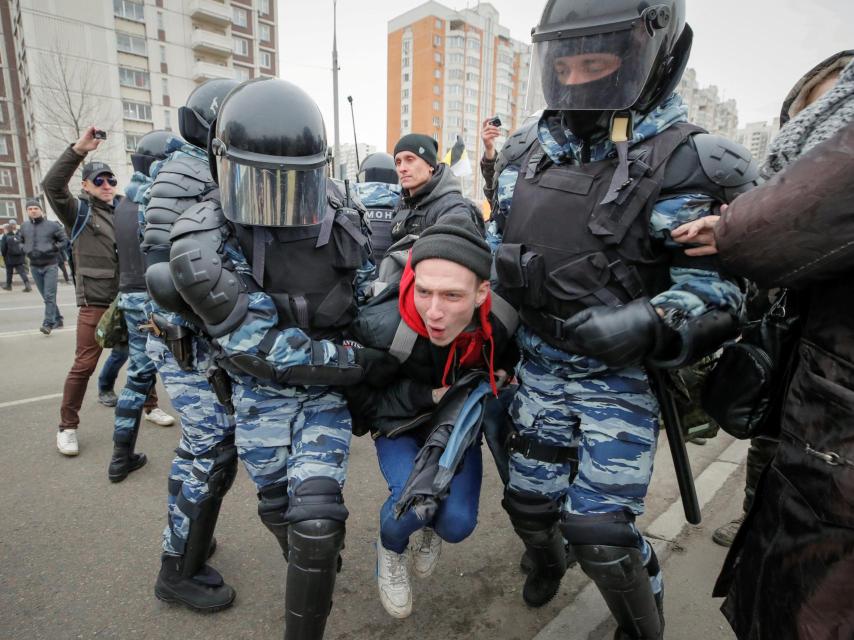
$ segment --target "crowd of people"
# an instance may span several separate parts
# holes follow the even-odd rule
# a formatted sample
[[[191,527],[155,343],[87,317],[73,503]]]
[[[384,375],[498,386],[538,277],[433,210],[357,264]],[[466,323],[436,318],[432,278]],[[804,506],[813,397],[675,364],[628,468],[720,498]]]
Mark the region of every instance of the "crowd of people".
[[[94,125],[66,149],[43,179],[44,195],[62,224],[46,220],[39,199],[29,200],[23,229],[7,227],[2,246],[9,288],[15,270],[30,289],[23,256],[45,301],[44,334],[64,323],[56,303],[57,269],[69,244],[78,309],[75,359],[65,383],[56,442],[61,455],[78,456],[79,408],[102,351],[95,334],[102,318],[122,315],[128,346],[114,350],[99,380],[99,401],[116,409],[108,480],[119,484],[148,461],[136,446],[142,418],[168,426],[174,419],[156,407],[155,382],[159,376],[180,419],[180,440],[170,469],[156,598],[208,613],[232,606],[236,592],[210,563],[218,514],[241,460],[257,490],[259,519],[279,543],[286,567],[285,640],[322,639],[342,558],[348,512],[343,500],[351,436],[371,435],[389,494],[380,511],[376,578],[380,601],[391,617],[406,618],[413,610],[411,576],[430,577],[444,544],[463,542],[476,527],[486,441],[504,487],[502,505],[524,547],[522,599],[537,608],[554,599],[566,570],[576,564],[594,582],[617,625],[616,640],[655,640],[665,637],[664,577],[652,546],[636,525],[648,491],[663,412],[669,439],[682,437],[667,424],[674,373],[712,356],[738,338],[749,296],[786,289],[801,315],[796,352],[774,397],[780,408],[751,447],[744,515],[714,535],[732,548],[714,591],[738,639],[828,639],[854,636],[854,459],[851,306],[852,239],[850,180],[854,158],[854,51],[841,52],[806,74],[784,101],[781,130],[760,167],[745,148],[690,123],[675,88],[687,63],[692,36],[682,0],[657,5],[549,0],[534,32],[527,122],[498,150],[499,126],[492,117],[482,123],[484,193],[492,208],[486,224],[427,134],[406,133],[392,150],[367,157],[355,185],[331,178],[323,117],[311,96],[285,79],[211,80],[197,87],[179,113],[180,135],[156,130],[143,137],[132,157],[135,172],[122,197],[110,166],[90,157],[103,142]],[[129,362],[126,385],[116,397],[113,385],[124,359]],[[82,189],[70,191],[82,164]]]

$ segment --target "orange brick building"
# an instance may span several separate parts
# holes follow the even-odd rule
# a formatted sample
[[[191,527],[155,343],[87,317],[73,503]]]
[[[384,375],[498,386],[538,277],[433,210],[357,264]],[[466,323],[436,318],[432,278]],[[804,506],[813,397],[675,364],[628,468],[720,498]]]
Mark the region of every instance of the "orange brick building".
[[[499,14],[490,3],[480,3],[473,9],[456,11],[434,1],[429,1],[391,20],[388,26],[387,145],[389,153],[402,135],[413,132],[430,134],[439,141],[439,150],[442,155],[453,146],[457,136],[463,137],[470,160],[476,163],[482,152],[479,132],[482,120],[495,115],[501,118],[505,136],[519,126],[526,115],[523,111],[530,60],[530,45],[510,38],[508,29],[498,24]],[[481,199],[481,180],[475,163],[472,176],[463,180],[464,193],[475,200]]]

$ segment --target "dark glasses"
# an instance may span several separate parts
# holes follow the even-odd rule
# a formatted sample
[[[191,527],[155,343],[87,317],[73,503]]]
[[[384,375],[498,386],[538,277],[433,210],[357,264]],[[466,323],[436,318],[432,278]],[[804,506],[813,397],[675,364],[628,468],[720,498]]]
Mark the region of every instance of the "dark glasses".
[[[117,186],[117,179],[113,176],[106,178],[103,176],[96,176],[92,181],[96,187],[100,187],[104,184],[105,180],[109,185],[114,187]]]

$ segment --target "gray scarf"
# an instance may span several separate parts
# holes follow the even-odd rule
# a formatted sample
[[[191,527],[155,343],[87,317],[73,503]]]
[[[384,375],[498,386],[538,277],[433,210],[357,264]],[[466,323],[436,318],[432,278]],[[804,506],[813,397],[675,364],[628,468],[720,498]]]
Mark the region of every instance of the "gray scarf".
[[[762,175],[766,180],[779,172],[813,147],[830,138],[854,119],[854,60],[850,60],[842,71],[835,86],[813,104],[801,111],[784,125],[770,144],[767,160],[761,170]],[[802,94],[817,83],[799,88]]]

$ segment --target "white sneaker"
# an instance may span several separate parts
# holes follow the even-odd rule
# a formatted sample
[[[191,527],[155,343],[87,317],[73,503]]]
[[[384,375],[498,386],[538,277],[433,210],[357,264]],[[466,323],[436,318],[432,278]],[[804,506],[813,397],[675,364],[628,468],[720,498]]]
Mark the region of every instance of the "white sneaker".
[[[409,557],[407,552],[398,554],[383,547],[381,540],[377,540],[377,579],[381,603],[387,612],[392,616],[399,619],[407,618],[412,613],[412,596],[408,570]]]
[[[164,427],[172,426],[175,422],[175,418],[167,414],[158,407],[149,412],[145,412],[145,419],[148,421]]]
[[[442,540],[435,532],[432,528],[423,528],[411,536],[410,541],[410,549],[414,559],[413,564],[413,570],[416,576],[423,578],[429,577],[435,570],[441,552],[442,544]]]
[[[63,430],[58,430],[56,438],[57,447],[60,453],[67,456],[75,456],[79,454],[79,448],[76,431],[75,429],[67,429]]]

